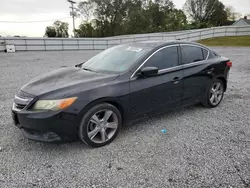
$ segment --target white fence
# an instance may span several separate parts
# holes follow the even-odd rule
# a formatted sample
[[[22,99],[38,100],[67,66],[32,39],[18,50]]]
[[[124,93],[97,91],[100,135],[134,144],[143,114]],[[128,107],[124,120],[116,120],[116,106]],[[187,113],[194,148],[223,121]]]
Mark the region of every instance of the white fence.
[[[66,50],[102,50],[118,44],[140,41],[157,40],[175,40],[177,39],[191,41],[196,41],[202,39],[224,36],[239,36],[250,35],[250,26],[227,26],[225,27],[217,27],[205,29],[194,30],[190,30],[174,32],[157,33],[120,36],[101,38],[16,38],[18,37],[4,38],[5,37],[0,38],[0,51],[5,51],[5,44],[11,44],[15,45],[17,51],[52,51],[57,50],[61,51]]]

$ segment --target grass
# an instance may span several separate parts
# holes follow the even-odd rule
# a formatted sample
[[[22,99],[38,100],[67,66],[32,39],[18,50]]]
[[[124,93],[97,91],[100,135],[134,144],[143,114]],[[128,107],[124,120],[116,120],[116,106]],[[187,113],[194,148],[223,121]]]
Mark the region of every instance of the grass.
[[[204,44],[202,45],[213,46],[250,46],[250,36],[237,36],[235,37],[219,37],[207,39],[205,39],[197,41],[199,43]]]

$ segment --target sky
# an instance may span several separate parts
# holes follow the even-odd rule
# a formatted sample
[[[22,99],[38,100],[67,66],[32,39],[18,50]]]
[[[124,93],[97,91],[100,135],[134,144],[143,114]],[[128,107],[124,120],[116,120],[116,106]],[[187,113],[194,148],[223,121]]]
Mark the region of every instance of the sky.
[[[11,36],[15,35],[33,37],[43,37],[45,30],[46,26],[52,25],[55,20],[65,21],[69,23],[69,32],[72,36],[72,19],[69,14],[69,8],[70,4],[65,0],[5,0],[1,0],[0,9],[0,36]],[[227,6],[233,6],[235,10],[243,15],[250,14],[250,0],[220,0]],[[183,6],[186,0],[172,0],[176,7],[177,8],[182,9]],[[76,21],[76,27],[81,21],[79,17]],[[35,23],[31,21],[46,21],[47,22],[41,22]],[[32,22],[30,23],[14,23],[16,22]],[[76,0],[74,1],[78,2],[81,0]]]

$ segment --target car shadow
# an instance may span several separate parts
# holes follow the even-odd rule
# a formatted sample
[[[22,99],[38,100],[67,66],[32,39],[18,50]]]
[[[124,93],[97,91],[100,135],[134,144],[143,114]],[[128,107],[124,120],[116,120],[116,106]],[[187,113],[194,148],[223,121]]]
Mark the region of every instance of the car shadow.
[[[168,117],[170,117],[174,116],[178,114],[179,117],[182,117],[180,116],[186,113],[184,112],[190,111],[202,109],[204,109],[204,107],[203,106],[199,104],[195,104],[195,105],[190,106],[176,109],[174,110],[161,113],[149,116],[147,116],[144,118],[136,121],[130,124],[124,125],[122,128],[121,134],[123,132],[127,132],[135,126],[143,127],[152,126],[147,124],[149,121],[153,123],[158,123],[156,122],[160,121],[158,120],[163,118],[168,119]]]
[[[136,127],[136,131],[142,131],[142,133],[146,130],[144,129],[150,128],[153,124],[157,124],[160,118],[161,119],[167,119],[171,117],[176,116],[178,113],[178,117],[181,118],[181,116],[185,114],[189,111],[197,111],[205,108],[200,105],[201,104],[197,104],[192,106],[181,108],[176,110],[170,111],[156,115],[148,116],[145,118],[136,121],[130,124],[124,125],[121,130],[120,134],[117,139],[121,138],[122,136],[125,140],[126,138],[124,137],[129,137],[129,133],[130,135],[134,128]],[[98,151],[98,148],[93,148],[83,143],[79,140],[70,141],[66,141],[55,143],[48,143],[38,142],[30,140],[23,138],[24,139],[28,142],[27,150],[39,150],[41,151],[50,153],[52,151],[60,152],[70,150],[69,152],[73,151],[84,150],[90,150],[97,149]],[[148,122],[150,121],[151,123]],[[113,146],[108,146],[111,147]]]

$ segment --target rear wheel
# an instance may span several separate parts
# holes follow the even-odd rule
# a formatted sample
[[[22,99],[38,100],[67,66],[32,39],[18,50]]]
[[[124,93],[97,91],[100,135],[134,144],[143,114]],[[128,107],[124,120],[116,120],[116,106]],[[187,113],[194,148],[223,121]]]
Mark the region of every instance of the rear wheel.
[[[106,145],[110,143],[115,139],[119,132],[121,126],[122,120],[121,114],[120,113],[118,109],[114,106],[110,104],[106,103],[102,103],[95,106],[90,109],[84,116],[81,123],[79,130],[79,136],[82,141],[87,144],[94,147],[100,147]]]
[[[225,87],[222,81],[218,79],[216,79],[209,88],[206,93],[203,101],[202,102],[203,105],[207,107],[213,108],[218,106],[222,100],[224,95]]]

